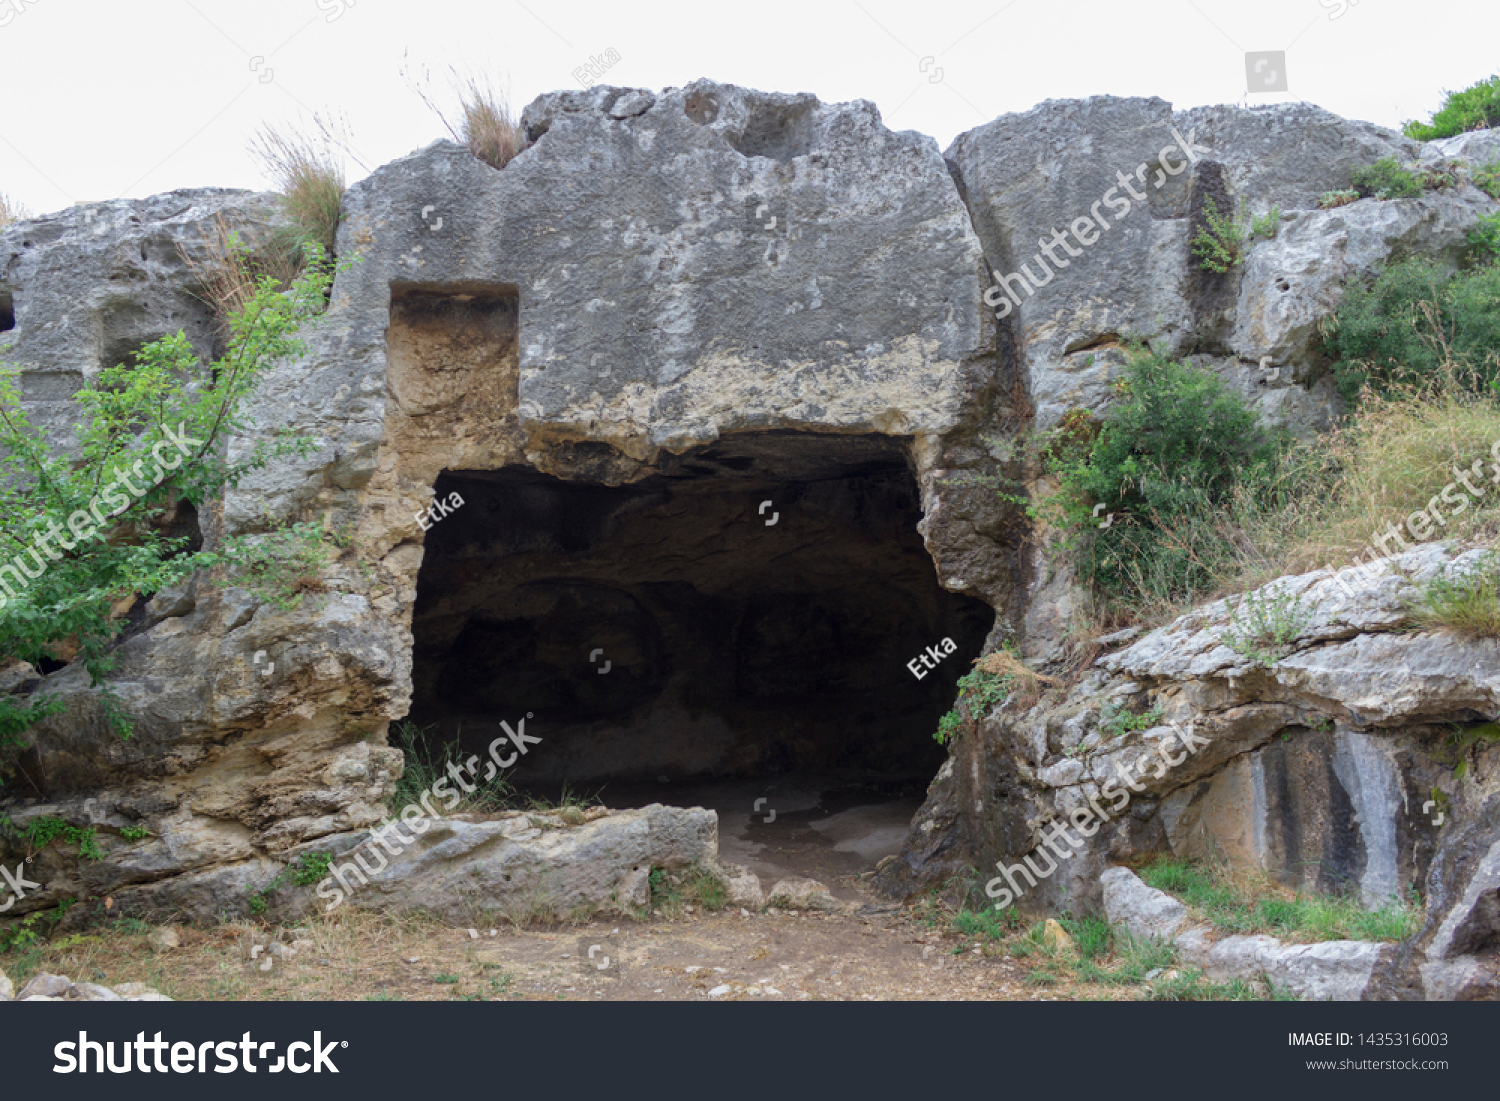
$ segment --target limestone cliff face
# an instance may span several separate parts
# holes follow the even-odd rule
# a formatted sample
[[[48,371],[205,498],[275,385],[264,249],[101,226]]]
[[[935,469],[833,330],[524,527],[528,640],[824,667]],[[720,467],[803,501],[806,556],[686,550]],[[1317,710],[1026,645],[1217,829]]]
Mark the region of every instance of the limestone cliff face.
[[[525,665],[528,691],[574,700],[580,747],[566,766],[609,772],[630,759],[606,740],[627,708],[679,756],[712,769],[769,767],[780,753],[816,758],[819,726],[852,712],[882,753],[952,687],[953,669],[907,698],[905,659],[950,634],[967,653],[1010,637],[1045,662],[1067,628],[1069,582],[1050,573],[1022,511],[993,492],[994,476],[1022,474],[1011,451],[1018,430],[1106,404],[1130,335],[1212,366],[1276,420],[1308,433],[1339,412],[1312,341],[1343,280],[1403,253],[1455,258],[1474,219],[1500,206],[1473,188],[1319,211],[1316,198],[1379,156],[1496,158],[1489,136],[1427,146],[1305,106],[1175,112],[1159,99],[1053,101],[962,134],[944,156],[926,136],[887,129],[870,103],[835,104],[705,82],[663,92],[602,87],[541,97],[523,115],[531,146],[500,172],[442,141],[378,170],[346,194],[332,304],[306,335],[307,355],[275,369],[252,411],[259,432],[295,429],[318,443],[312,456],[261,472],[196,521],[207,540],[314,517],[353,531],[355,548],[327,572],[324,597],[284,613],[219,578],[200,578],[135,610],[114,679],[141,732],[126,744],[107,733],[82,671],[68,666],[44,679],[70,706],[13,759],[16,822],[44,813],[105,826],[106,861],[81,863],[47,850],[44,883],[15,912],[108,892],[127,905],[234,913],[290,854],[350,844],[380,818],[402,764],[386,729],[424,699],[451,705],[441,723],[489,705],[471,684]],[[1185,628],[1138,641],[1047,713],[981,724],[944,765],[891,885],[904,888],[1031,849],[1036,827],[1093,782],[1086,713],[1099,692],[1158,696],[1214,734],[1212,746],[1141,799],[1120,845],[1185,847],[1207,835],[1273,867],[1291,862],[1286,822],[1334,847],[1330,873],[1375,893],[1410,876],[1436,876],[1431,897],[1468,897],[1472,860],[1443,846],[1495,815],[1459,792],[1448,834],[1426,835],[1412,813],[1432,722],[1496,718],[1492,653],[1435,637],[1390,635],[1374,614],[1309,642],[1308,663],[1340,653],[1340,677],[1284,662],[1273,676],[1240,668]],[[0,358],[19,366],[34,419],[65,440],[77,383],[154,338],[182,329],[209,355],[215,335],[184,260],[219,216],[252,237],[274,228],[270,197],[198,190],[66,211],[0,232]],[[1206,277],[1188,251],[1206,200],[1282,212],[1282,226],[1227,277]],[[615,681],[533,670],[532,628],[586,650],[595,623],[636,671]],[[1381,707],[1351,680],[1351,654],[1378,665],[1397,644],[1410,668],[1489,668],[1389,691]],[[787,722],[773,702],[797,694],[838,700],[828,715]],[[1050,270],[998,311],[997,278],[1044,269]],[[1348,805],[1361,814],[1359,836],[1310,828]],[[466,505],[436,527],[421,517],[455,491]],[[0,690],[33,690],[42,674],[12,667]],[[107,828],[145,824],[155,836],[131,843]],[[498,547],[521,580],[496,583]],[[1489,933],[1449,934],[1468,953]],[[1142,198],[1120,213],[1125,179]]]

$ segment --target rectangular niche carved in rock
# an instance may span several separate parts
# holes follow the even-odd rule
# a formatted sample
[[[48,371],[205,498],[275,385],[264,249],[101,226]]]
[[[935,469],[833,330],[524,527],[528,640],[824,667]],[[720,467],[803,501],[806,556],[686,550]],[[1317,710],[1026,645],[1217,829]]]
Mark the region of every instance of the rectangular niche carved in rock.
[[[518,398],[519,368],[518,333],[518,289],[508,285],[462,284],[429,285],[399,284],[392,285],[391,321],[387,336],[388,374],[391,391],[400,410],[419,434],[451,437],[456,429],[496,424],[515,415]]]

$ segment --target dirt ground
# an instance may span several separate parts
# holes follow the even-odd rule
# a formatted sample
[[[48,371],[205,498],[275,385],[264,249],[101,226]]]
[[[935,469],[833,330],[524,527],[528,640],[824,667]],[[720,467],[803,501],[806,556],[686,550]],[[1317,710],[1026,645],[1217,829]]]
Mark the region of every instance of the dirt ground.
[[[594,923],[553,929],[463,929],[428,920],[347,913],[279,932],[246,924],[177,931],[180,947],[162,948],[149,928],[127,923],[63,938],[49,945],[6,954],[0,964],[18,985],[40,970],[112,986],[129,981],[144,982],[174,999],[283,1000],[1049,1000],[1080,997],[1115,998],[1132,995],[1117,989],[1033,984],[1031,963],[1005,957],[1000,943],[987,949],[905,908],[875,901],[842,913],[684,913],[678,918]],[[250,953],[273,938],[298,945],[294,954]]]

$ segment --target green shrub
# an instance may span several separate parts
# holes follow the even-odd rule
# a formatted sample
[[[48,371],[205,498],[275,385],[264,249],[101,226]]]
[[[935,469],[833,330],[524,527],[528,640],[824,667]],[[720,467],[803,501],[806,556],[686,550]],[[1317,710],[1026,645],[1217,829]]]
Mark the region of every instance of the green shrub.
[[[1410,121],[1403,126],[1403,131],[1408,137],[1421,141],[1430,141],[1455,136],[1464,132],[1500,125],[1500,74],[1481,81],[1459,92],[1446,92],[1443,106],[1433,116],[1429,123]]]
[[[1279,451],[1280,439],[1261,425],[1256,412],[1208,371],[1137,349],[1132,355],[1121,388],[1126,399],[1107,414],[1097,435],[1087,444],[1054,452],[1050,466],[1060,483],[1060,494],[1033,510],[1054,519],[1065,535],[1064,546],[1076,552],[1079,576],[1108,601],[1137,603],[1145,593],[1160,599],[1181,599],[1214,587],[1214,562],[1229,552],[1221,525],[1224,508],[1238,490],[1262,477]],[[1103,529],[1093,511],[1102,502],[1114,517]]]
[[[80,856],[92,860],[102,860],[106,856],[98,844],[96,827],[81,828],[73,826],[60,818],[43,816],[32,820],[22,835],[24,841],[29,849],[39,850],[55,840],[59,840],[76,845]]]
[[[1494,161],[1473,170],[1472,182],[1493,199],[1500,200],[1500,161]]]
[[[1203,270],[1221,274],[1226,273],[1234,266],[1243,262],[1244,244],[1249,226],[1231,214],[1221,214],[1212,198],[1205,198],[1202,221],[1192,241],[1191,250]]]
[[[1351,183],[1362,197],[1372,197],[1382,200],[1389,199],[1419,197],[1424,189],[1416,174],[1400,165],[1393,157],[1385,157],[1373,164],[1357,170],[1351,174]]]
[[[1312,612],[1298,596],[1283,590],[1251,591],[1233,605],[1229,624],[1223,636],[1224,646],[1262,666],[1269,667],[1282,658],[1312,619]]]
[[[1330,209],[1353,203],[1360,198],[1358,190],[1352,189],[1335,190],[1324,192],[1319,199],[1319,206],[1324,209]]]
[[[1011,690],[1010,679],[979,669],[973,669],[957,681],[958,696],[952,709],[941,717],[934,739],[940,744],[946,744],[962,732],[962,720],[958,712],[960,702],[967,702],[972,716],[977,719],[986,716],[990,709],[1006,700]]]
[[[1475,260],[1481,264],[1500,262],[1500,212],[1480,217],[1474,228],[1469,231],[1467,238]]]
[[[1500,266],[1489,264],[1468,272],[1451,273],[1429,260],[1411,259],[1387,266],[1369,286],[1357,280],[1346,286],[1340,305],[1325,327],[1325,349],[1335,360],[1333,371],[1343,397],[1351,402],[1366,384],[1380,394],[1393,394],[1399,387],[1431,381],[1438,367],[1449,358],[1472,373],[1477,386],[1487,387],[1500,367],[1494,360],[1500,347]]]
[[[29,423],[13,371],[0,370],[0,514],[9,518],[0,533],[0,562],[11,563],[24,555],[45,568],[26,585],[0,599],[0,656],[37,664],[63,640],[70,640],[99,692],[106,719],[122,737],[132,729],[107,682],[112,644],[124,625],[113,609],[124,596],[160,592],[197,569],[236,561],[247,545],[243,539],[226,539],[217,553],[191,550],[186,538],[166,535],[172,516],[204,504],[222,489],[285,455],[309,453],[311,442],[286,433],[262,439],[248,454],[232,462],[225,457],[224,438],[248,429],[244,404],[274,364],[301,351],[296,329],[322,311],[331,276],[314,246],[311,262],[287,294],[271,278],[261,279],[251,301],[233,319],[225,355],[205,369],[182,332],[144,346],[129,363],[104,368],[75,395],[78,418],[71,450],[59,445]],[[20,732],[58,709],[43,697],[0,697],[0,740],[14,742]],[[170,471],[152,457],[155,450],[180,464]]]

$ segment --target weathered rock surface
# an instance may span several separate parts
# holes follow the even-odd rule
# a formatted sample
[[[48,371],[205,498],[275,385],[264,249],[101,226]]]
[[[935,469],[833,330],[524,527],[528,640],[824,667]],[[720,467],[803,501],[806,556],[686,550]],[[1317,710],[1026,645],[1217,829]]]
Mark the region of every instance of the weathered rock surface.
[[[428,911],[460,923],[484,915],[552,912],[564,914],[581,906],[620,910],[649,905],[649,876],[652,868],[714,868],[717,860],[717,815],[711,810],[654,805],[638,810],[614,811],[581,825],[568,826],[557,815],[533,812],[508,814],[494,820],[437,819],[422,833],[402,831],[398,822],[386,827],[385,842],[368,838],[336,854],[328,878],[318,885],[315,899],[299,896],[300,903],[330,912],[344,902],[362,909]]]
[[[12,997],[12,983],[0,972],[0,1001],[147,1001],[168,1001],[173,1000],[140,983],[125,983],[114,989],[98,984],[83,982],[74,983],[67,977],[43,972],[33,977]]]
[[[1016,715],[1002,710],[979,724],[935,782],[902,855],[883,875],[899,891],[955,874],[955,863],[934,856],[956,838],[971,838],[1000,872],[991,897],[1011,888],[1021,906],[1111,907],[1132,928],[1174,937],[1182,916],[1170,901],[1109,864],[1128,853],[1168,852],[1187,857],[1212,856],[1266,871],[1288,887],[1356,895],[1371,909],[1406,899],[1416,886],[1428,903],[1425,927],[1409,944],[1345,953],[1235,944],[1201,956],[1211,973],[1237,974],[1251,963],[1312,997],[1347,997],[1356,985],[1370,998],[1494,997],[1500,922],[1496,915],[1496,833],[1500,812],[1500,742],[1486,735],[1500,707],[1500,643],[1443,631],[1406,631],[1407,606],[1433,576],[1471,568],[1478,553],[1429,543],[1362,573],[1326,570],[1278,580],[1259,594],[1298,609],[1299,634],[1270,665],[1259,664],[1225,643],[1234,626],[1229,601],[1205,606],[1101,659],[1075,688]],[[1162,709],[1162,725],[1106,740],[1097,724],[1105,702]],[[1038,844],[1058,826],[1068,831],[1068,856],[1056,859]],[[1466,734],[1460,771],[1452,748],[1455,729]],[[1344,969],[1355,978],[1317,978],[1317,968]]]
[[[807,878],[788,877],[780,880],[772,887],[766,898],[766,905],[791,910],[815,910],[832,911],[840,908],[840,904],[821,882]]]

